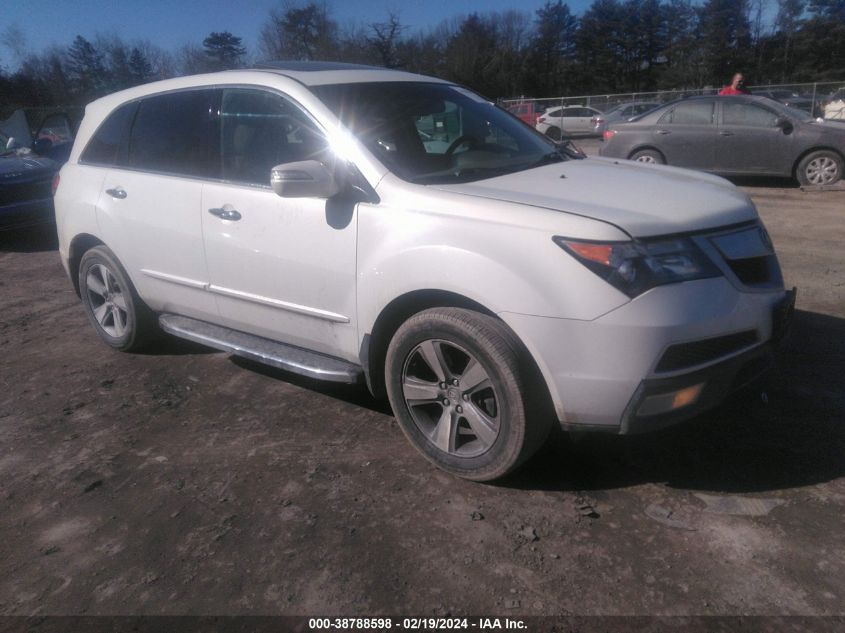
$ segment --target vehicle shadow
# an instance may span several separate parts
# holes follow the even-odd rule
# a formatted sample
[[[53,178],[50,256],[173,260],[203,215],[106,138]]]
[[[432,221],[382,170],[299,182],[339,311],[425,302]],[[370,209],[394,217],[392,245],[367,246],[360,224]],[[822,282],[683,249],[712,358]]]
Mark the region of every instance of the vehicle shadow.
[[[586,491],[621,488],[646,483],[662,483],[674,488],[723,492],[762,492],[815,484],[845,476],[845,355],[845,319],[797,310],[792,334],[781,350],[776,367],[757,387],[742,389],[717,408],[677,427],[654,433],[629,437],[597,434],[569,436],[557,431],[534,459],[497,485],[522,489]]]
[[[21,227],[0,227],[0,252],[32,253],[54,251],[58,250],[58,239],[56,226],[54,222],[45,222]]]
[[[219,350],[205,346],[195,342],[162,333],[162,334],[143,348],[134,353],[145,356],[170,356],[220,354],[225,353]]]
[[[348,385],[317,380],[289,372],[240,357],[232,355],[231,362],[240,367],[273,379],[283,381],[342,401],[353,405],[362,407],[381,414],[392,416],[392,411],[388,400],[380,400],[373,397],[363,382]]]
[[[743,187],[762,188],[777,188],[798,189],[800,185],[795,179],[786,177],[768,176],[725,176],[725,178],[737,186]]]

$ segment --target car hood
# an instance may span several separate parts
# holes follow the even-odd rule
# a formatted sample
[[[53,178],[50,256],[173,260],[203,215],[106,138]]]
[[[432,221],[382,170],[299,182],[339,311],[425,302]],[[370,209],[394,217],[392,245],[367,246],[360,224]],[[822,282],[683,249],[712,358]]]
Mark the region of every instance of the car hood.
[[[12,154],[0,155],[0,184],[7,181],[36,177],[53,172],[58,168],[58,164],[54,161],[48,158],[38,156],[33,154],[23,155],[17,152],[13,152]]]
[[[708,229],[757,219],[757,211],[747,195],[722,178],[689,170],[601,158],[589,158],[564,162],[471,183],[436,186],[442,190],[484,198],[503,200],[593,218],[616,225],[634,237],[643,237]]]

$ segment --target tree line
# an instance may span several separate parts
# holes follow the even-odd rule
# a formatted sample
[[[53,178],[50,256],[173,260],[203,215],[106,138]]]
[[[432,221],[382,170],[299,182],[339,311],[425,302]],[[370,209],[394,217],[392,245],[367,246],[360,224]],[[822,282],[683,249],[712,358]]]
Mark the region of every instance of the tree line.
[[[395,12],[367,25],[341,26],[325,3],[313,0],[296,4],[287,3],[270,11],[261,29],[256,52],[250,56],[240,37],[228,32],[213,32],[200,44],[189,43],[177,51],[168,51],[149,41],[127,42],[117,36],[99,35],[91,40],[79,35],[66,47],[53,47],[38,53],[25,53],[23,34],[12,25],[1,34],[3,45],[20,60],[16,71],[0,70],[0,107],[7,111],[10,107],[82,104],[110,92],[166,77],[243,67],[258,59],[331,60],[377,65],[442,77],[468,86],[490,97],[532,96],[536,97],[696,88],[726,84],[733,72],[742,71],[750,84],[805,82],[842,79],[845,74],[845,0],[595,0],[579,17],[561,0],[549,0],[533,13],[515,10],[455,16],[427,30],[412,32]]]

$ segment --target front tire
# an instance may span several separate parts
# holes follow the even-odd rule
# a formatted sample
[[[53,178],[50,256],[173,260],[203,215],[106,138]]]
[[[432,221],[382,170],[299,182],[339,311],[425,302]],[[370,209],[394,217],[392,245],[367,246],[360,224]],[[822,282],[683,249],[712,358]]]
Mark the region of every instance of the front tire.
[[[562,134],[560,128],[556,127],[551,127],[546,130],[545,134],[551,139],[555,141],[560,141]]]
[[[796,170],[796,176],[801,186],[833,185],[843,177],[843,162],[841,157],[832,151],[822,150],[810,153],[801,160]]]
[[[141,348],[148,343],[156,331],[153,315],[137,294],[124,269],[111,250],[104,246],[97,246],[87,251],[81,259],[78,276],[80,293],[85,311],[100,338],[111,347],[124,351],[133,351]]]
[[[388,397],[401,428],[414,447],[441,469],[466,479],[484,481],[496,479],[512,471],[535,452],[546,438],[551,425],[551,416],[542,415],[541,397],[529,398],[526,378],[529,374],[518,342],[505,325],[493,317],[465,309],[439,308],[420,312],[406,321],[396,332],[387,351],[385,374]]]
[[[634,153],[629,157],[629,160],[650,164],[664,164],[666,163],[665,159],[661,153],[655,150],[650,150],[641,150]]]

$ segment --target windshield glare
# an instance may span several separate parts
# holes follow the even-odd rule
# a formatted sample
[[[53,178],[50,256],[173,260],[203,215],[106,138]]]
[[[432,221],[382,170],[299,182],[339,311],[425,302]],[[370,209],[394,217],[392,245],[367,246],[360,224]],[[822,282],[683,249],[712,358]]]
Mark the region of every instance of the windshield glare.
[[[385,166],[398,176],[410,182],[432,184],[467,182],[498,176],[565,159],[565,151],[508,113],[468,90],[447,84],[416,82],[382,82],[317,86],[310,88]]]

